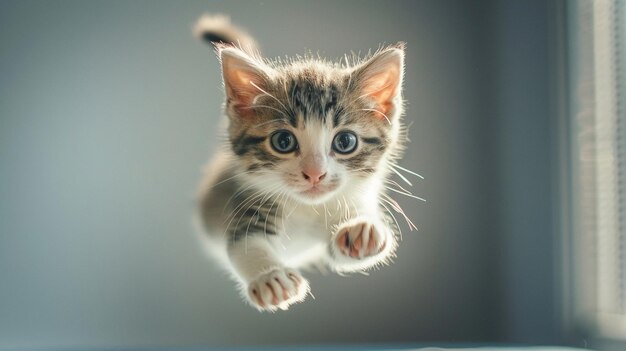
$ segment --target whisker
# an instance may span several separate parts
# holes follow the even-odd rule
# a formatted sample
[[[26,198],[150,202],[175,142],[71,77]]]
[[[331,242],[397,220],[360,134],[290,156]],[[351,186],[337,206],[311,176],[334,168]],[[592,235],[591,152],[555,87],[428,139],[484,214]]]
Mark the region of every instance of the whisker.
[[[284,95],[287,100],[288,105],[290,105],[289,108],[289,112],[292,116],[295,114],[293,110],[293,106],[291,106],[291,102],[294,101],[293,96],[293,89],[291,99],[289,99],[289,94],[287,90],[287,85],[285,81],[282,85],[283,87],[283,91],[285,95]],[[296,84],[295,86],[294,84],[294,90],[295,88]]]
[[[274,200],[270,206],[269,210],[268,211],[268,215],[267,215],[265,220],[264,227],[265,236],[267,237],[267,223],[271,213],[271,211],[278,198],[278,196],[274,196]],[[278,211],[278,206],[275,213],[275,215]],[[274,226],[276,226],[275,220],[274,222]]]
[[[223,215],[228,208],[228,206],[233,199],[243,193],[247,190],[253,187],[256,184],[250,184],[246,186],[239,189],[233,193],[227,201],[225,205],[223,207],[222,213]]]
[[[251,206],[255,203],[259,196],[263,195],[263,191],[259,190],[254,194],[257,194],[251,201],[249,206],[246,209],[239,217],[234,230],[237,231],[239,226],[239,224],[246,211],[251,208]],[[234,219],[239,212],[246,205],[240,205],[240,207],[238,211],[234,213],[224,233],[228,233],[231,224]],[[246,231],[244,238],[244,253],[247,254],[247,244],[248,232]],[[247,203],[250,201],[249,199],[254,195],[250,195],[247,199],[245,203]]]
[[[288,219],[284,214],[284,209],[288,207],[286,201],[289,200],[287,194],[288,189],[283,189],[277,196],[277,209],[279,205],[281,209],[281,222],[283,230],[283,232],[286,227],[285,222],[286,217]],[[288,233],[285,232],[286,237],[290,240],[291,239]],[[274,221],[277,222],[276,217],[278,213],[278,211],[275,212],[275,217]]]
[[[423,181],[424,177],[423,176],[415,172],[398,165],[393,163],[388,164],[393,167],[395,167],[406,172],[416,176],[422,179]]]
[[[250,201],[256,198],[256,196],[260,195],[262,192],[261,190],[258,190],[247,197],[241,202],[232,210],[224,221],[224,225],[229,220],[228,225],[226,229],[226,233],[227,232],[230,226],[230,224],[235,217],[238,213],[240,209],[244,206]]]
[[[347,220],[352,218],[351,213],[348,202],[347,201],[345,197],[345,196],[342,195],[342,197],[343,197],[346,208],[347,215],[346,218]]]
[[[255,200],[243,211],[235,225],[235,230],[238,230],[240,221],[248,210],[256,203],[256,200]],[[246,246],[246,255],[247,253],[247,243],[248,231],[250,223],[252,218],[250,218],[245,234]],[[258,208],[256,212],[255,210],[255,215],[257,214]]]
[[[300,204],[296,202],[295,206],[292,210],[286,217],[289,218],[294,212],[298,207],[299,205]]]
[[[380,111],[375,109],[360,109],[363,111],[369,111],[378,113],[382,115],[387,121],[390,126],[392,124],[390,120],[387,115]]]
[[[371,167],[361,167],[363,168],[351,169],[347,170],[351,173],[356,173],[366,170],[370,170],[373,168]]]
[[[395,224],[398,229],[400,236],[400,240],[402,240],[403,239],[402,228],[400,227],[398,222],[395,216],[385,204],[381,201],[380,200],[382,199],[379,199],[379,204],[380,204],[384,207],[387,212],[392,218],[394,220]]]
[[[397,186],[399,188],[403,191],[407,193],[412,194],[410,191],[404,188],[399,184],[396,182],[392,180],[388,179],[389,180],[385,180],[385,184],[386,183]]]
[[[225,205],[224,205],[222,213],[223,215],[231,201],[237,196],[241,194],[247,190],[255,186],[255,185],[266,184],[271,183],[271,180],[265,180],[265,181],[258,183],[254,183],[250,184],[243,188],[239,189],[230,197]]]
[[[312,210],[319,216],[320,215],[318,211],[317,211],[313,205],[311,205]]]
[[[360,217],[360,215],[357,207],[352,198],[351,197],[350,202],[351,202],[356,213],[356,217]]]
[[[326,203],[323,203],[324,211],[325,217],[324,215],[325,223],[325,227],[328,228],[327,212],[328,210],[326,206]]]
[[[226,228],[225,233],[228,233],[233,220],[234,220],[242,209],[249,203],[254,203],[258,197],[262,195],[262,191],[258,191],[247,197],[245,201],[239,204],[233,211],[226,219],[224,222],[228,221],[228,224]]]
[[[393,167],[389,167],[390,171],[391,170],[397,175],[410,186],[413,186],[413,184],[405,177],[394,168]]]
[[[235,178],[239,176],[242,176],[246,174],[253,173],[253,171],[243,171],[245,172],[240,172],[230,177],[212,185],[212,186],[206,189],[203,189],[207,191],[212,189],[219,185],[224,183]]]
[[[342,213],[343,211],[341,203],[338,197],[337,199],[337,212],[338,212]],[[345,215],[343,215],[344,217],[345,219]]]
[[[391,187],[387,186],[384,187],[387,188],[387,189],[395,192],[406,196],[409,197],[414,198],[421,201],[426,202],[426,200],[425,199],[414,195],[410,193],[406,193]]]
[[[267,124],[274,123],[279,123],[284,124],[285,122],[285,120],[281,119],[274,119],[267,121],[263,122],[251,127],[252,128],[258,128]]]
[[[377,93],[383,90],[388,88],[390,85],[391,84],[387,84],[374,91],[370,92],[366,94],[364,94],[358,97],[358,99],[362,99],[363,98]]]
[[[409,228],[412,232],[413,228],[417,231],[417,227],[415,225],[408,217],[405,213],[401,206],[392,198],[388,195],[383,193],[382,194],[385,198],[381,199],[391,205],[394,209],[397,212],[402,215],[409,226]]]
[[[284,190],[281,194],[280,196],[281,200],[279,201],[283,201],[283,206],[285,206],[285,203],[288,199],[286,190]],[[291,240],[291,238],[289,234],[285,229],[284,231],[284,235],[288,238],[286,239]],[[282,223],[284,229],[285,226],[284,222],[285,218],[284,215],[282,218]],[[275,222],[276,220],[276,214],[278,213],[275,213]]]
[[[251,195],[247,197],[245,201],[241,203],[234,209],[232,213],[225,221],[225,222],[229,220],[227,227],[225,231],[227,233],[233,220],[236,218],[238,213],[248,204],[250,204],[247,209],[243,212],[235,226],[235,228],[237,227],[239,222],[247,210],[256,202],[258,198],[264,195],[265,190],[258,190]],[[279,185],[274,187],[270,191],[275,190]]]
[[[278,99],[271,94],[261,88],[252,81],[250,81],[250,84],[254,86],[257,89],[275,100],[286,110],[287,110],[286,106]]]
[[[347,88],[348,87],[352,86],[351,85],[353,73],[353,71],[350,71],[348,78]],[[347,53],[345,56],[346,66],[349,67],[350,67],[350,65],[348,60]]]
[[[259,107],[267,108],[275,111],[280,113],[288,119],[289,119],[289,116],[283,111],[270,106],[264,105],[259,105],[255,104],[248,107],[245,107],[245,109],[253,109]],[[281,120],[276,120],[279,121]]]
[[[269,194],[274,194],[277,192],[275,191],[271,192],[273,193],[268,193],[262,198],[260,203],[255,211],[253,216],[249,219],[248,224],[246,228],[246,237],[248,234],[249,228],[252,221],[252,218],[255,217],[255,226],[258,222],[258,217],[260,209],[264,206],[266,202],[270,200],[272,195]],[[267,237],[266,227],[264,228],[265,232],[265,236]],[[267,224],[267,220],[265,220],[265,225]],[[268,199],[264,201],[265,197]],[[268,215],[266,218],[267,219]]]

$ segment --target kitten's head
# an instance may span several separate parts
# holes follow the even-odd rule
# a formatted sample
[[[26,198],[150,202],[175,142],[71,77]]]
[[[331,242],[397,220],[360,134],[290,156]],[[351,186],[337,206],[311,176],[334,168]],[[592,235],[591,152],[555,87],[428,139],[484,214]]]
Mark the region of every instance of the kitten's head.
[[[319,204],[329,200],[349,187],[356,187],[387,173],[387,163],[398,155],[400,144],[399,138],[403,108],[401,95],[404,51],[402,44],[381,49],[365,60],[350,65],[346,62],[345,66],[311,58],[295,60],[285,63],[265,61],[238,48],[230,46],[218,46],[218,52],[221,60],[226,96],[226,112],[229,118],[229,141],[244,178],[262,190],[286,195],[306,204]]]

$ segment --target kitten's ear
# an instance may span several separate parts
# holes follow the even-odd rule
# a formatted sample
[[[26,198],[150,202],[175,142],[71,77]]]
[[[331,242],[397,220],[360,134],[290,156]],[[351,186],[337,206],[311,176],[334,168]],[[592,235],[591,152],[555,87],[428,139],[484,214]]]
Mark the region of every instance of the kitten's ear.
[[[356,77],[355,83],[361,98],[371,98],[376,105],[376,109],[384,115],[379,115],[380,118],[391,118],[393,114],[398,108],[401,103],[401,94],[404,66],[404,44],[398,44],[377,52],[374,56],[365,62],[353,72],[353,77]]]
[[[234,47],[227,46],[217,48],[221,63],[226,95],[228,100],[228,104],[233,107],[240,116],[248,116],[253,113],[251,108],[255,97],[262,93],[266,89],[272,73],[271,69],[258,60],[252,57],[244,51]]]

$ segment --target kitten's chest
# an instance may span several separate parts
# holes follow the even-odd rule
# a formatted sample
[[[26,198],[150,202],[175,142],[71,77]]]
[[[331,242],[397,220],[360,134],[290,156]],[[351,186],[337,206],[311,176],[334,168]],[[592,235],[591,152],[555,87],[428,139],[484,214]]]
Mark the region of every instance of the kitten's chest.
[[[334,208],[319,206],[301,206],[292,210],[292,212],[285,215],[284,220],[283,227],[286,234],[295,236],[308,237],[319,240],[320,239],[325,240],[331,237],[333,229],[339,224],[341,217],[338,211]]]
[[[296,237],[304,239],[328,241],[338,226],[349,218],[353,218],[362,215],[367,215],[373,212],[366,206],[356,206],[356,204],[361,204],[365,202],[357,196],[353,196],[354,200],[346,200],[342,201],[338,200],[332,200],[323,205],[315,205],[317,206],[299,204],[294,208],[287,208],[283,209],[283,215],[281,219],[280,227],[282,227],[285,234],[291,237]]]
[[[339,219],[336,215],[327,212],[325,217],[324,212],[309,206],[303,207],[294,210],[283,218],[281,234],[276,237],[274,241],[277,251],[285,263],[293,267],[296,267],[316,262],[322,256],[326,253],[328,243]]]

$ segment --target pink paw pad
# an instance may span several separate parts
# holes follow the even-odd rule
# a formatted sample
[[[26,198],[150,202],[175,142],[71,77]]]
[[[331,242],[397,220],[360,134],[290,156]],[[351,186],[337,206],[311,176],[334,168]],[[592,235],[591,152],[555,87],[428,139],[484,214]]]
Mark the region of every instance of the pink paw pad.
[[[308,283],[297,271],[289,269],[276,269],[261,275],[248,285],[248,298],[253,306],[262,311],[266,311],[287,310],[290,305],[302,301],[306,296],[309,291],[309,287]]]
[[[385,237],[379,233],[375,225],[365,222],[361,222],[354,225],[345,227],[340,229],[337,236],[336,241],[337,246],[343,255],[355,258],[362,258],[372,256],[377,254],[384,250],[386,243]]]

